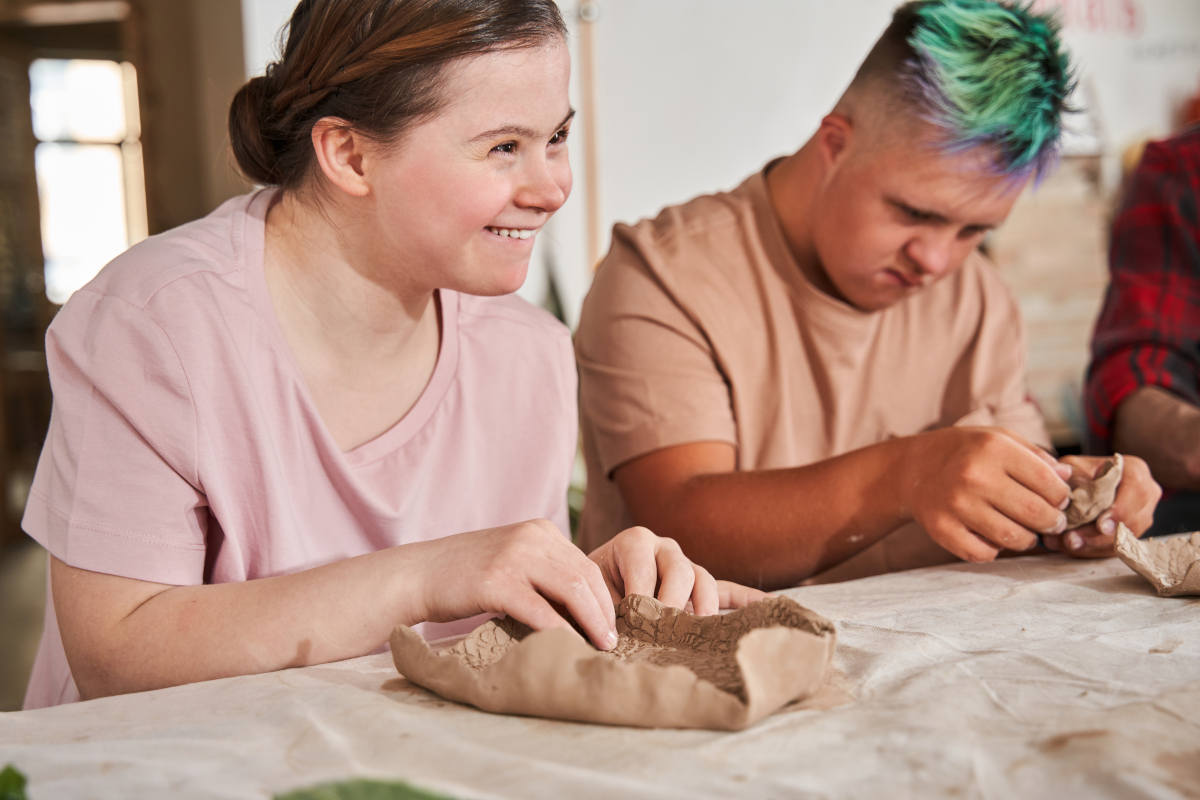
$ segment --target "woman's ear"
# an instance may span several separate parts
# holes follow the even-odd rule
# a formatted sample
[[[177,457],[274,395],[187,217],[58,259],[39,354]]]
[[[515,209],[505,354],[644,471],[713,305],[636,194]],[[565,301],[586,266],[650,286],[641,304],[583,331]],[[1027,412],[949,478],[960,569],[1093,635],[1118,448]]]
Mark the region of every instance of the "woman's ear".
[[[343,120],[327,117],[317,121],[312,130],[311,139],[321,171],[330,183],[350,196],[361,197],[370,193],[370,187],[365,179],[363,162],[366,157],[364,150],[365,139],[360,136]]]

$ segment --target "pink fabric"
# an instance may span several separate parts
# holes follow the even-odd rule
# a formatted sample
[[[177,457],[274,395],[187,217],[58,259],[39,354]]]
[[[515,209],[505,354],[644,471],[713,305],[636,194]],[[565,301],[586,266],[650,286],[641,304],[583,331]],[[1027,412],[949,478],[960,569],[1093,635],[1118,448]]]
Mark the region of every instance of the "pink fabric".
[[[441,291],[443,333],[438,362],[429,384],[413,409],[389,431],[350,452],[342,454],[324,427],[274,314],[263,271],[263,225],[271,190],[231,200],[206,218],[141,243],[109,265],[61,309],[46,337],[55,408],[23,522],[24,529],[64,563],[89,570],[177,586],[240,581],[292,573],[383,548],[536,518],[548,518],[567,531],[567,488],[576,446],[576,375],[568,330],[551,317],[516,297],[482,298]],[[26,709],[78,700],[51,606],[26,700]],[[426,625],[428,638],[447,636],[471,625]]]

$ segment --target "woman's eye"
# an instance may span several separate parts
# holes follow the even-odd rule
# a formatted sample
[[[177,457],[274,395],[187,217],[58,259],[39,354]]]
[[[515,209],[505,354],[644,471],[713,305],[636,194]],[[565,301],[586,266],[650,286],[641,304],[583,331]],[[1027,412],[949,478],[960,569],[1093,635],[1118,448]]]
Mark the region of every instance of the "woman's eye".
[[[568,129],[564,129],[557,132],[550,140],[549,144],[555,145],[564,143],[568,138],[570,133]]]
[[[493,152],[499,152],[509,154],[514,153],[516,149],[516,143],[510,142],[493,147]]]

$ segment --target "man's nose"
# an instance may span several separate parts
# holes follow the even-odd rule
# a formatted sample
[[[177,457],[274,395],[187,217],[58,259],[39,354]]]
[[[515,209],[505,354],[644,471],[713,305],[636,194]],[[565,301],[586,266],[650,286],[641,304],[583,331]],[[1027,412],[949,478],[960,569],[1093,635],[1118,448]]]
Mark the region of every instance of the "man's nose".
[[[910,240],[905,249],[905,253],[910,260],[921,274],[935,279],[940,278],[953,268],[954,264],[955,241],[952,235],[944,235],[938,232],[931,232]]]

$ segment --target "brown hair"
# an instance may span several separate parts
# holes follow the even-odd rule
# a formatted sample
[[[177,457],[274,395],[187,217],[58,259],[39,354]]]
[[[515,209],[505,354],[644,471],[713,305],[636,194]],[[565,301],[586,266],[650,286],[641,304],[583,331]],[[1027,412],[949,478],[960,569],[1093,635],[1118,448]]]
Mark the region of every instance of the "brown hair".
[[[242,173],[255,183],[292,189],[305,183],[316,157],[310,140],[313,126],[323,118],[337,118],[367,137],[391,143],[411,125],[438,112],[443,104],[443,68],[451,61],[498,50],[531,47],[567,33],[554,0],[300,0],[287,27],[286,45],[280,60],[269,65],[264,76],[253,78],[235,95],[228,118],[232,148]]]

